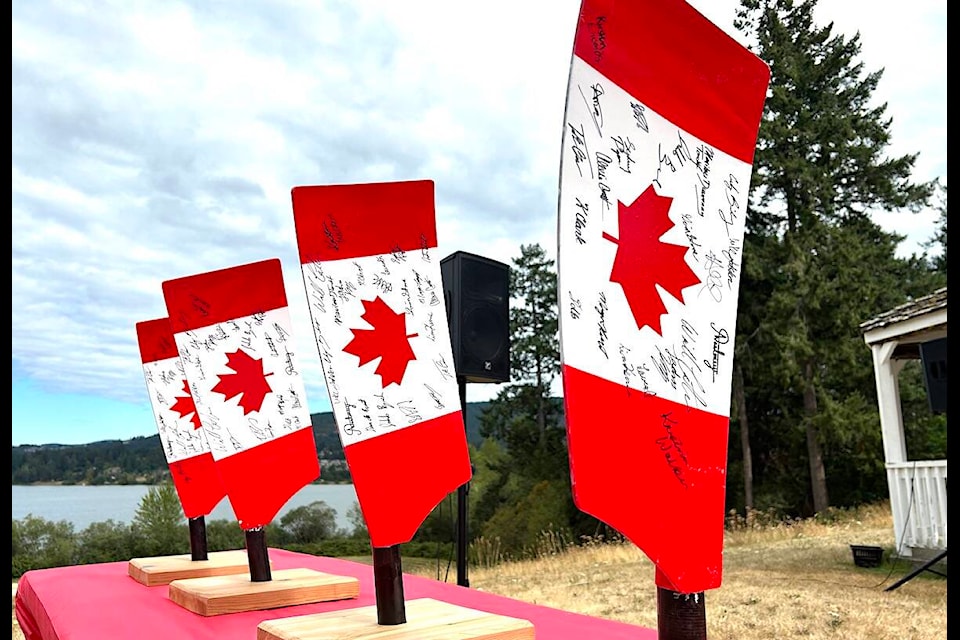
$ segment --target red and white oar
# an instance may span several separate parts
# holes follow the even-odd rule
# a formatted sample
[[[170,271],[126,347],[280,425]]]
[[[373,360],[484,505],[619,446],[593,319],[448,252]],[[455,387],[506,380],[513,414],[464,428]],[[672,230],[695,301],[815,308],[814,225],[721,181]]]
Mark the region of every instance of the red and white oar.
[[[157,425],[160,441],[174,485],[189,525],[192,560],[208,560],[205,524],[205,518],[226,495],[192,398],[177,350],[168,318],[158,318],[137,323],[136,329],[145,382]]]
[[[769,76],[768,66],[682,0],[583,0],[577,26],[564,117],[558,233],[558,265],[562,369],[573,496],[578,508],[611,525],[643,550],[655,564],[661,638],[701,638],[706,632],[702,592],[721,584],[724,504],[732,361],[744,228],[753,157]]]
[[[295,493],[320,476],[319,463],[279,260],[272,259],[165,281],[162,286],[174,337],[194,402],[232,508],[246,536],[252,581],[271,580],[262,530]]]
[[[471,469],[443,295],[437,246],[433,184],[432,180],[364,184],[296,187],[292,190],[292,206],[304,284],[332,408],[374,552],[379,624],[399,624],[405,621],[398,545],[411,539],[422,522],[445,496],[471,479]]]

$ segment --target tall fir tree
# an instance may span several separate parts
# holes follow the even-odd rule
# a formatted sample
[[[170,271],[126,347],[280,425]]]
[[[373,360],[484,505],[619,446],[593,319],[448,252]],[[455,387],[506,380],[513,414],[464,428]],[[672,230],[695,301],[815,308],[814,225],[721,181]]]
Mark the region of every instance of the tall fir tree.
[[[806,450],[809,509],[819,513],[831,505],[827,476],[827,448],[848,438],[855,429],[870,429],[862,420],[845,424],[872,394],[869,361],[858,330],[859,323],[910,295],[919,295],[934,282],[895,257],[896,244],[903,238],[883,231],[870,219],[873,211],[884,210],[910,215],[927,204],[935,184],[912,182],[911,175],[918,153],[888,158],[891,119],[885,115],[886,105],[871,102],[883,71],[863,72],[859,33],[848,39],[814,23],[815,0],[742,0],[735,26],[746,35],[757,55],[771,65],[771,80],[755,156],[744,253],[745,271],[755,280],[750,287],[742,287],[737,342],[751,346],[752,360],[738,347],[746,404],[758,403],[760,411],[740,406],[738,414],[758,416],[768,432],[780,427],[777,453],[793,444]],[[765,469],[781,468],[783,482],[796,475],[787,457],[765,449]]]

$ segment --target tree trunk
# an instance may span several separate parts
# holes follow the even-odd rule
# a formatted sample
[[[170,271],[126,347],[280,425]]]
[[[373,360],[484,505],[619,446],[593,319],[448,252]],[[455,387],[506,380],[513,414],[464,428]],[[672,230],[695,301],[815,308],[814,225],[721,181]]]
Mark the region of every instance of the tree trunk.
[[[827,509],[829,505],[822,451],[820,447],[815,420],[818,410],[816,392],[814,384],[813,365],[812,361],[807,361],[804,372],[804,389],[803,393],[804,417],[813,500],[814,512],[819,513]]]
[[[750,446],[749,431],[742,369],[739,364],[735,364],[733,371],[734,406],[740,427],[740,437],[742,453],[745,517],[754,506],[753,493],[752,455]]]

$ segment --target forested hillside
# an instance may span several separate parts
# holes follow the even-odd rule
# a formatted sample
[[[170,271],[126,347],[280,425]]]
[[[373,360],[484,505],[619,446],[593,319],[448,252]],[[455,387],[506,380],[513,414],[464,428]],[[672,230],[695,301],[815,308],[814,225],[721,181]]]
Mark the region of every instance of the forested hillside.
[[[90,484],[155,484],[169,479],[169,472],[157,434],[145,437],[135,437],[128,440],[108,440],[79,445],[46,444],[40,445],[24,445],[12,447],[12,484],[17,485],[40,483]],[[321,465],[322,482],[349,482],[349,474],[344,461],[344,456],[332,412],[311,413],[314,436]],[[465,413],[467,440],[477,447],[483,439],[479,434],[480,416],[488,406],[487,402],[468,403]]]

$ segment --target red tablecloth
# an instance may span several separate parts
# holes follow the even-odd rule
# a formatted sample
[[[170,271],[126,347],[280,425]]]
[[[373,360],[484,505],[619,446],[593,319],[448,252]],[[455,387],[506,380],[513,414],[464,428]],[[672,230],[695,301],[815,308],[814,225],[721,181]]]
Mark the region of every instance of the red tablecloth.
[[[301,554],[278,549],[269,549],[269,556],[273,570],[308,568],[332,574],[357,577],[360,582],[359,598],[353,599],[207,617],[191,612],[168,599],[168,586],[146,587],[127,575],[127,561],[29,571],[20,578],[15,605],[16,616],[27,640],[210,640],[255,639],[257,625],[264,620],[376,605],[372,566],[340,559]],[[534,605],[433,579],[404,574],[404,600],[426,597],[487,612],[525,619],[534,623],[536,640],[657,640],[655,630]]]

